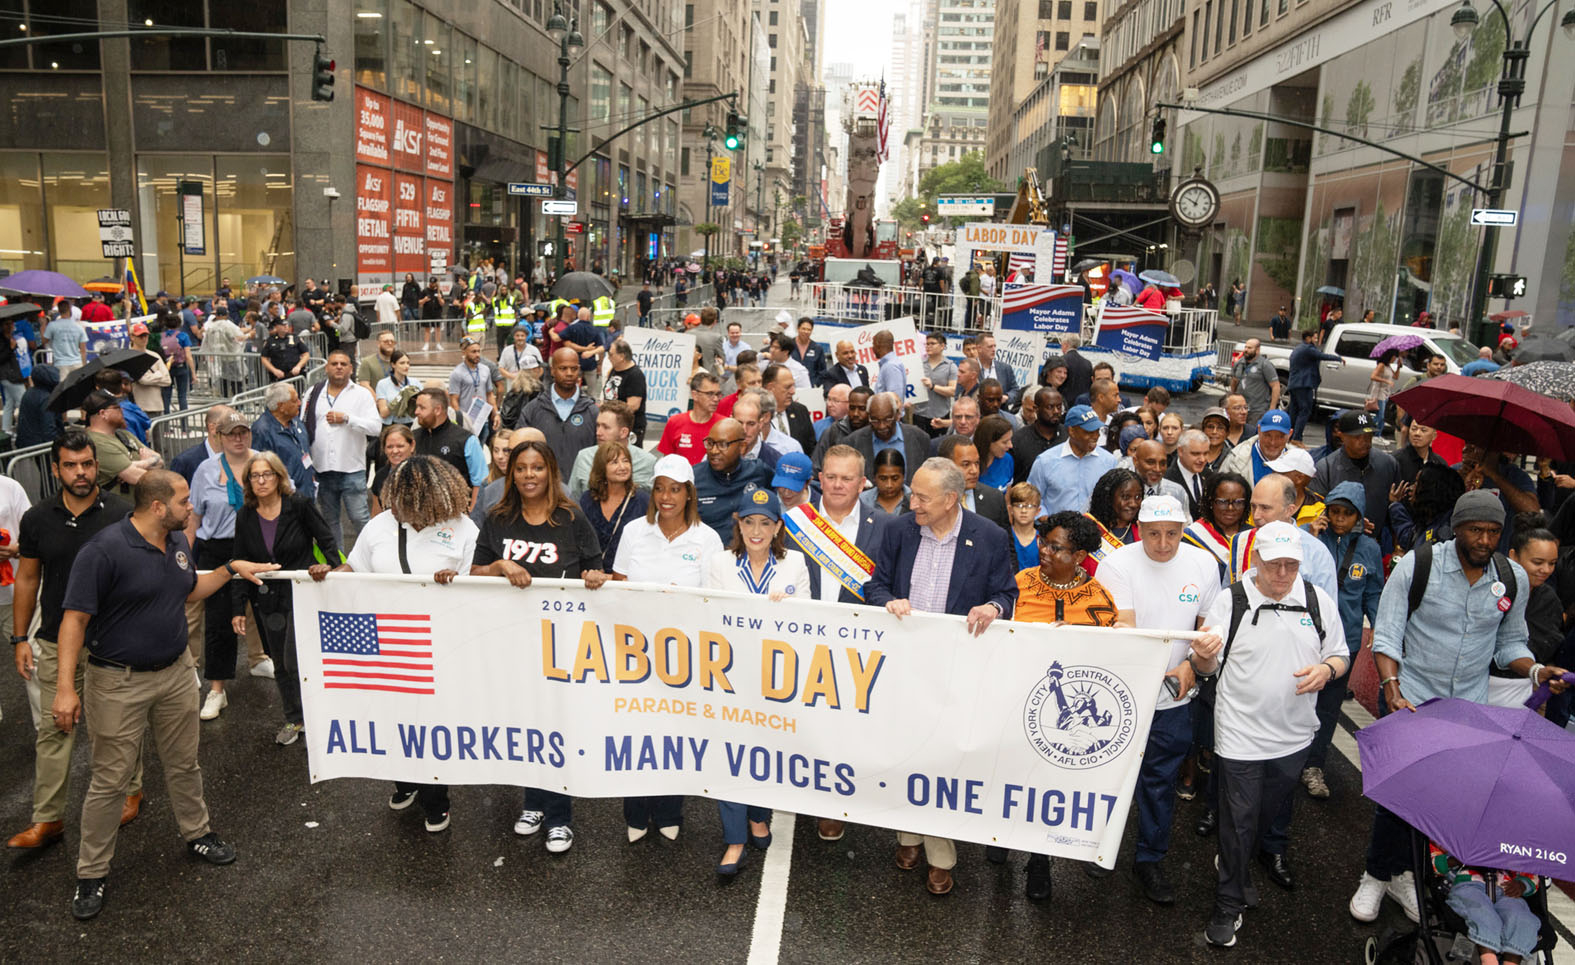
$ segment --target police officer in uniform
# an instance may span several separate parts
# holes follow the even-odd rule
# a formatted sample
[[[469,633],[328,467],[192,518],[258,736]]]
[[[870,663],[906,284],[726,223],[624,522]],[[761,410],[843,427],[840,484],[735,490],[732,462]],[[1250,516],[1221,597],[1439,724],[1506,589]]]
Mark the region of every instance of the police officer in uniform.
[[[498,355],[500,358],[504,349],[512,340],[512,333],[518,319],[518,313],[513,289],[505,288],[492,300],[492,305]]]
[[[488,296],[480,290],[473,290],[464,307],[464,312],[467,334],[480,340],[484,339],[487,323],[487,318],[492,306]]]
[[[51,711],[54,724],[67,734],[82,719],[85,701],[92,742],[91,783],[83,805],[77,884],[71,913],[83,921],[101,912],[125,794],[137,765],[145,731],[150,731],[163,768],[170,804],[190,854],[217,866],[234,862],[235,850],[210,829],[198,761],[199,723],[194,661],[186,645],[185,603],[200,601],[224,588],[237,575],[258,583],[257,574],[279,566],[232,560],[200,577],[183,530],[192,512],[188,483],[173,471],[151,470],[134,486],[132,515],[99,532],[78,553],[65,594],[59,637],[58,687]],[[77,664],[87,650],[83,699],[79,700],[74,684]]]

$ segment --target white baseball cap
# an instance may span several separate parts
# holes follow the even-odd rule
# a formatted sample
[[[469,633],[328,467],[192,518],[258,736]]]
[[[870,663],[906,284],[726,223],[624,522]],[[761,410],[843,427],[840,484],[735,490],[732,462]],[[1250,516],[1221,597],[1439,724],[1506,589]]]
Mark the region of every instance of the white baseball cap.
[[[1190,519],[1179,501],[1168,495],[1155,495],[1145,498],[1142,502],[1138,516],[1138,523],[1162,522],[1174,522],[1184,526],[1190,523]]]
[[[1267,468],[1276,473],[1298,472],[1309,477],[1316,476],[1316,470],[1313,458],[1307,450],[1289,444],[1279,457],[1265,464]]]
[[[675,454],[668,454],[657,460],[653,470],[653,478],[667,478],[676,482],[694,484],[693,468],[686,458]]]
[[[1253,551],[1263,560],[1280,560],[1289,559],[1301,562],[1303,558],[1303,539],[1300,530],[1288,523],[1281,521],[1266,524],[1258,529],[1254,538]]]

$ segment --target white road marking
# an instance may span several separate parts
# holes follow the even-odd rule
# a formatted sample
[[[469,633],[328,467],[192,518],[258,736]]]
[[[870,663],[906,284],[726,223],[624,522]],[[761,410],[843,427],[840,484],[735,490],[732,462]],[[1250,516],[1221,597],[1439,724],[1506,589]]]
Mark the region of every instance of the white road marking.
[[[767,849],[761,880],[749,950],[747,965],[776,965],[779,958],[788,892],[796,816],[791,812],[776,811],[771,824],[773,846]]]
[[[1575,921],[1575,902],[1561,889],[1555,886],[1547,890],[1547,901],[1549,914],[1554,920],[1555,927],[1567,936],[1573,933],[1569,923]],[[1359,752],[1353,733],[1346,730],[1343,724],[1335,730],[1333,744],[1357,771],[1361,771]],[[1359,729],[1367,726],[1376,720],[1355,700],[1346,700],[1342,706],[1343,711]]]

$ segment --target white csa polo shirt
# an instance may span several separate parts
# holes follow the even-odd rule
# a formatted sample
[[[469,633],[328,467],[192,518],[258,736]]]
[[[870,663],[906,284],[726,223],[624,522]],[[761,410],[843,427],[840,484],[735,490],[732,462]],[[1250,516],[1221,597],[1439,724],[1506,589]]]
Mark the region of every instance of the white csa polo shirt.
[[[406,528],[406,554],[412,574],[429,576],[447,568],[468,575],[480,530],[468,517],[461,516],[417,531]],[[402,524],[395,521],[392,511],[384,511],[371,519],[358,537],[346,561],[353,572],[392,574],[402,573],[398,549],[398,535]]]
[[[1144,551],[1142,543],[1134,543],[1115,550],[1100,561],[1096,577],[1110,594],[1118,609],[1133,611],[1137,628],[1153,630],[1196,630],[1198,618],[1208,613],[1220,592],[1218,563],[1209,552],[1183,542],[1172,559],[1164,563],[1154,562]],[[1190,639],[1172,640],[1168,668],[1177,666],[1186,659],[1191,646]],[[1166,689],[1160,688],[1156,709],[1163,710],[1186,706],[1190,699],[1174,700]]]
[[[640,518],[627,524],[620,540],[612,571],[633,582],[696,587],[704,586],[706,561],[713,555],[723,551],[722,544],[714,529],[700,522],[670,541],[661,532],[656,523]]]

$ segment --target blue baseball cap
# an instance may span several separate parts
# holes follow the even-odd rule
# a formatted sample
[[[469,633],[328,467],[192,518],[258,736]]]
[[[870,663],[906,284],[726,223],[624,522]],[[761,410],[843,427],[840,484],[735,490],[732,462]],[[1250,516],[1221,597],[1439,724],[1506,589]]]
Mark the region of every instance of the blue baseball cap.
[[[781,514],[780,500],[772,490],[753,485],[749,485],[740,496],[736,511],[740,519],[753,515],[763,515],[774,521],[780,520]]]
[[[1257,425],[1258,432],[1275,431],[1287,433],[1292,432],[1292,422],[1288,413],[1282,410],[1270,409],[1260,419]]]
[[[813,469],[812,459],[800,452],[790,452],[781,456],[776,466],[771,488],[785,488],[800,492],[808,485]]]
[[[1076,428],[1088,431],[1097,431],[1105,426],[1090,405],[1076,405],[1066,413],[1063,424],[1069,428]]]

